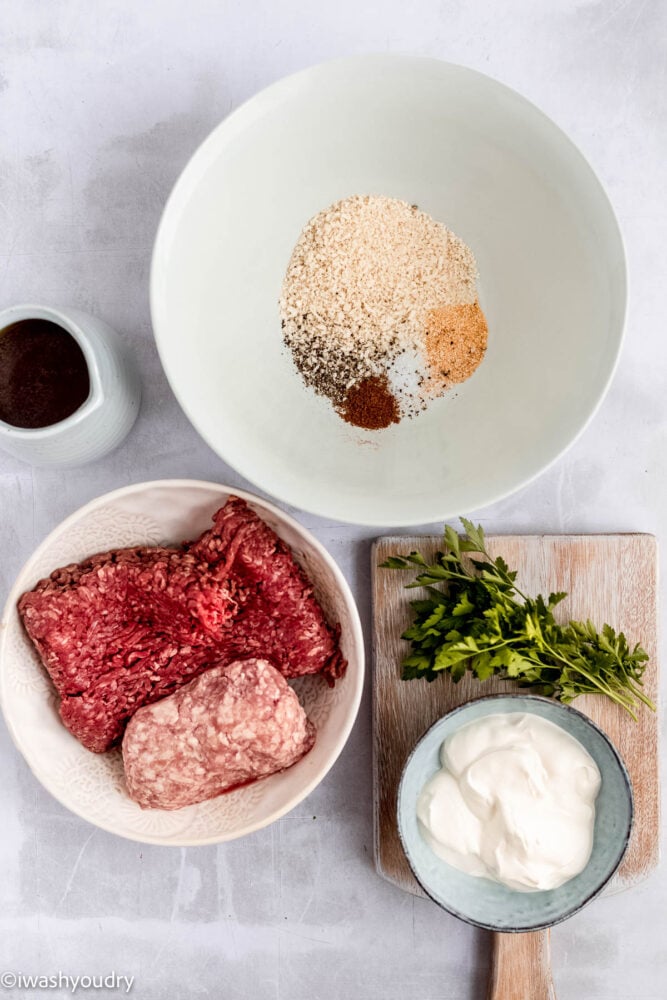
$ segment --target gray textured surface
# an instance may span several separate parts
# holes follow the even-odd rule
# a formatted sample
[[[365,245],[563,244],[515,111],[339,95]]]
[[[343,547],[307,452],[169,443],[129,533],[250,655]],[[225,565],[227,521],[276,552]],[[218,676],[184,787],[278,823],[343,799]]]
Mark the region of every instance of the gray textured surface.
[[[632,295],[627,338],[615,383],[591,426],[566,457],[531,487],[478,515],[494,531],[644,530],[667,535],[667,497],[663,250],[667,236],[664,194],[667,6],[659,0],[456,2],[308,3],[304,0],[188,0],[95,0],[5,0],[0,15],[0,307],[29,299],[76,306],[101,315],[136,348],[146,389],[142,414],[126,445],[103,461],[70,473],[38,472],[0,455],[0,592],[4,596],[20,565],[47,531],[85,501],[107,490],[141,479],[190,476],[246,486],[200,440],[178,408],[161,370],[151,336],[147,290],[150,250],[159,213],[173,181],[197,144],[230,109],[276,77],[325,58],[362,51],[407,50],[447,58],[489,72],[535,101],[578,141],[609,189],[627,241]],[[147,1000],[201,997],[285,1000],[472,1000],[483,995],[488,939],[425,902],[405,896],[375,876],[372,866],[370,739],[368,696],[346,751],[320,788],[293,813],[271,828],[228,846],[190,850],[144,848],[104,834],[65,812],[33,779],[1,726],[0,970],[80,975],[116,971],[136,976],[132,995]],[[659,1000],[667,982],[667,875],[662,868],[650,881],[622,896],[604,899],[553,932],[553,956],[559,1000]],[[369,531],[301,516],[339,561],[357,594],[365,624],[369,614]],[[0,998],[45,995],[0,988]]]

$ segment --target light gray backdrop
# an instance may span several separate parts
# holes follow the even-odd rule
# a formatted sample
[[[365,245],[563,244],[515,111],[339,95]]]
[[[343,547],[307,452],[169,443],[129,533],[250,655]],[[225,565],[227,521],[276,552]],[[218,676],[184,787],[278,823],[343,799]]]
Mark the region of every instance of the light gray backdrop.
[[[666,75],[667,5],[659,0],[475,0],[437,3],[426,0],[257,0],[4,0],[0,9],[0,306],[31,300],[74,305],[100,315],[132,343],[141,364],[145,393],[141,417],[125,446],[103,461],[67,474],[39,471],[0,456],[0,590],[2,599],[24,559],[51,528],[85,501],[115,487],[149,478],[195,477],[248,486],[205,446],[183,416],[164,378],[152,339],[148,305],[148,273],[152,241],[162,205],[183,164],[211,128],[241,101],[286,73],[332,56],[369,51],[412,51],[464,63],[500,78],[543,108],[579,144],[608,188],[627,242],[631,281],[630,323],[618,373],[603,407],[580,441],[539,482],[477,516],[494,531],[667,531],[665,359]],[[212,996],[224,1000],[478,1000],[483,994],[489,944],[486,936],[381,881],[372,868],[369,695],[345,752],[319,789],[293,813],[266,830],[227,846],[185,850],[142,847],[101,832],[66,812],[36,783],[0,725],[0,968],[31,973],[125,973],[137,977],[132,996],[146,1000]],[[631,893],[602,900],[553,932],[553,956],[559,1000],[659,1000],[667,992],[667,876],[663,870]],[[373,532],[299,515],[337,558],[356,592],[365,625],[369,622],[369,543]],[[28,994],[0,989],[0,998]]]

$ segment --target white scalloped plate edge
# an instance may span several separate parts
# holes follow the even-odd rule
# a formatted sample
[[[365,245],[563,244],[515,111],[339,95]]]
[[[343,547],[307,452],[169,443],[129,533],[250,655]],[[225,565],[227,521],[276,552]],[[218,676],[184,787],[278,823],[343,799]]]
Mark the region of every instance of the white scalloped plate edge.
[[[326,548],[292,517],[268,501],[245,491],[207,481],[174,479],[132,484],[93,499],[64,520],[44,539],[23,566],[9,594],[0,623],[0,703],[11,738],[39,782],[66,808],[102,829],[138,842],[174,846],[193,846],[225,842],[263,828],[296,807],[320,783],[340,755],[356,719],[362,695],[364,676],[364,642],[358,610],[346,579]],[[331,689],[321,677],[299,682],[305,704],[319,724],[316,746],[304,759],[286,771],[204,803],[173,812],[142,811],[125,793],[116,754],[95,755],[83,749],[57,718],[55,693],[44,688],[45,673],[29,642],[25,640],[15,604],[22,593],[59,565],[93,554],[89,541],[96,518],[106,523],[97,552],[105,548],[163,540],[175,543],[196,535],[210,523],[210,515],[232,494],[246,500],[286,541],[307,569],[328,614],[336,614],[343,627],[341,644],[348,661],[347,674]],[[190,509],[195,523],[179,537],[161,526],[187,518]],[[141,511],[158,494],[170,501],[168,514]]]

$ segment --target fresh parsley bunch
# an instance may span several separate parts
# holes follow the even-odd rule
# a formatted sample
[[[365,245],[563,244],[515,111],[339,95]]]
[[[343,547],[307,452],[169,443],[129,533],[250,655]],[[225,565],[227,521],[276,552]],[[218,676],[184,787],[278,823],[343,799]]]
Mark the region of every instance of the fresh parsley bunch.
[[[411,642],[412,652],[403,660],[403,680],[422,677],[431,682],[445,670],[457,683],[469,669],[481,682],[494,675],[540,689],[542,693],[568,703],[583,693],[604,694],[627,710],[634,719],[639,702],[656,709],[641,687],[648,655],[638,644],[631,650],[624,635],[605,624],[600,634],[591,621],[562,624],[555,622],[553,610],[567,595],[561,592],[531,598],[522,593],[515,584],[517,573],[509,570],[502,557],[492,560],[485,547],[484,530],[461,518],[466,534],[460,538],[450,525],[444,531],[445,552],[438,552],[432,565],[418,552],[388,558],[381,566],[392,569],[419,568],[418,576],[407,588],[426,587],[428,597],[410,602],[415,614],[413,623],[401,637]],[[463,553],[474,553],[483,558],[472,558],[463,562]]]

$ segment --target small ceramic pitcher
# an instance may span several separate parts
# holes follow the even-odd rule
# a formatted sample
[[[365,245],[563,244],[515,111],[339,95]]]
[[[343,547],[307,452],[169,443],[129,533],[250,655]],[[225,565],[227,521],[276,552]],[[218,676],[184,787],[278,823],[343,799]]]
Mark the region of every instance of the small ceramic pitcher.
[[[76,340],[82,351],[88,368],[90,387],[88,399],[69,416],[59,422],[38,428],[20,428],[0,420],[0,448],[20,459],[37,466],[72,467],[100,458],[116,447],[126,436],[134,423],[140,406],[141,386],[138,373],[133,360],[114,331],[102,320],[70,308],[63,309],[34,305],[19,305],[0,312],[0,333],[12,324],[29,319],[44,319],[60,326]]]

